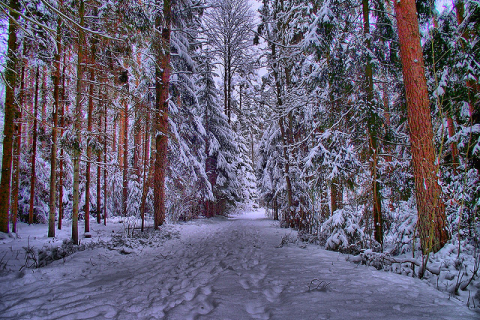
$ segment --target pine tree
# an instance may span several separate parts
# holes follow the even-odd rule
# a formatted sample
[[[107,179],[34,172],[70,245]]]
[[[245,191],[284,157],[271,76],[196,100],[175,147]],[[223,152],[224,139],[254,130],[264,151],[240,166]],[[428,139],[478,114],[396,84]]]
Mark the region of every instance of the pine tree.
[[[400,2],[394,1],[400,45],[400,49],[407,102],[413,167],[414,171],[418,216],[418,227],[423,254],[439,251],[449,238],[446,226],[445,207],[443,202],[441,189],[438,183],[438,164],[436,164],[435,152],[433,144],[433,135],[428,93],[427,89],[422,51],[420,43],[419,27],[416,12],[415,1],[409,0]]]
[[[11,187],[12,154],[14,119],[17,107],[15,103],[15,90],[17,83],[17,77],[16,73],[18,61],[17,57],[18,53],[17,34],[19,11],[20,8],[18,0],[10,0],[10,13],[8,35],[7,63],[5,75],[6,85],[5,115],[3,149],[2,170],[0,186],[0,197],[2,200],[0,203],[0,232],[9,233],[9,212]]]
[[[165,188],[168,142],[168,107],[169,87],[171,67],[170,64],[172,15],[172,6],[173,4],[171,0],[163,0],[163,24],[161,16],[157,13],[155,20],[155,30],[162,30],[161,35],[155,38],[156,44],[156,66],[155,77],[156,99],[156,117],[155,121],[156,133],[156,150],[155,171],[154,188],[155,198],[154,228],[156,229],[164,223],[165,219]],[[160,1],[157,1],[157,5],[160,6]]]
[[[48,222],[49,220],[48,237],[55,237],[55,218],[56,212],[57,178],[57,138],[58,114],[60,107],[60,87],[61,65],[60,65],[63,47],[62,42],[62,21],[60,16],[57,21],[57,33],[56,38],[57,46],[54,58],[54,72],[53,76],[54,88],[54,104],[52,114],[53,122],[52,135],[51,158],[50,188],[49,211],[49,215]],[[62,6],[62,0],[59,5]]]
[[[83,65],[84,55],[83,48],[85,39],[84,30],[79,28],[78,30],[77,67],[76,87],[75,110],[75,134],[76,138],[73,155],[73,167],[74,171],[73,184],[73,202],[72,225],[72,240],[74,244],[79,244],[78,229],[79,198],[80,170],[81,139],[82,113],[82,107],[81,103],[83,92],[83,77],[84,69]],[[80,27],[83,29],[84,25],[85,5],[83,0],[80,0],[79,7]]]

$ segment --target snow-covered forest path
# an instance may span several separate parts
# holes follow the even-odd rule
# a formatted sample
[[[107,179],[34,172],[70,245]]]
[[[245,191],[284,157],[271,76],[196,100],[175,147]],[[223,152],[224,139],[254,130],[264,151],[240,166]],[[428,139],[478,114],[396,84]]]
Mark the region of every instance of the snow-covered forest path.
[[[173,237],[158,245],[147,245],[126,254],[104,248],[82,251],[68,258],[66,262],[58,261],[44,268],[3,277],[0,295],[0,319],[305,319],[477,319],[478,315],[420,280],[376,270],[371,267],[359,266],[345,260],[345,255],[323,250],[315,246],[300,247],[296,245],[279,246],[283,236],[293,231],[281,229],[271,220],[263,218],[263,211],[259,210],[242,216],[195,221],[173,227]]]

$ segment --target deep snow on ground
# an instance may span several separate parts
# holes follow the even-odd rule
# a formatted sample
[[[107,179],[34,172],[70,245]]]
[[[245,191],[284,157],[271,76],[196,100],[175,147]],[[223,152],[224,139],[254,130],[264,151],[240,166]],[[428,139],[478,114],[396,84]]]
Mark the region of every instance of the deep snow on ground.
[[[380,271],[370,267],[356,265],[345,260],[345,255],[323,250],[316,246],[280,245],[283,237],[293,232],[287,229],[281,229],[271,220],[264,218],[264,211],[260,209],[249,213],[228,218],[203,219],[167,227],[152,237],[130,242],[121,250],[114,246],[102,246],[79,252],[40,269],[25,269],[21,272],[10,272],[0,278],[0,319],[312,319],[477,319],[478,315],[460,303],[418,279]],[[4,252],[20,240],[7,239],[0,243],[0,253]],[[106,235],[110,230],[95,225],[98,235]],[[118,234],[120,223],[110,226]]]

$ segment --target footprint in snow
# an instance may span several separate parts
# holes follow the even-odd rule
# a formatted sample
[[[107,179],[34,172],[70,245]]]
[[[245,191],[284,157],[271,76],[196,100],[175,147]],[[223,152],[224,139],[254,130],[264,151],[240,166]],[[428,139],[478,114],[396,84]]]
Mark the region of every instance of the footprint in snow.
[[[246,305],[246,311],[255,319],[262,319],[266,320],[270,319],[270,315],[269,313],[263,305],[259,302],[251,302]]]
[[[250,286],[247,280],[245,279],[240,279],[239,282],[244,289],[247,290],[251,287]]]
[[[212,290],[211,286],[202,287],[194,299],[194,304],[189,315],[188,319],[196,319],[200,315],[206,315],[213,311],[217,307],[218,303],[216,303],[210,295],[212,294]]]
[[[266,273],[264,272],[263,272],[256,274],[250,274],[251,282],[253,285],[258,287],[261,281],[266,277]]]
[[[269,301],[273,303],[274,302],[278,299],[280,295],[283,291],[284,290],[284,286],[282,285],[277,281],[275,281],[273,287],[262,291],[265,296],[267,299]]]

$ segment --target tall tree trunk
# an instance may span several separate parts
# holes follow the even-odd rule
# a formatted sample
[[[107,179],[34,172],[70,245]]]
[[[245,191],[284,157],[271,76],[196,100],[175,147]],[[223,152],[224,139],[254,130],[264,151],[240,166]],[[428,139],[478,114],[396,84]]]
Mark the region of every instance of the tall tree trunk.
[[[124,154],[125,138],[124,134],[125,130],[125,108],[124,108],[120,110],[120,123],[118,135],[118,157],[119,169],[123,169],[125,164],[123,158]]]
[[[373,75],[373,68],[369,57],[371,48],[369,14],[370,13],[368,0],[362,0],[363,14],[363,23],[365,39],[365,43],[368,53],[365,70],[365,83],[367,111],[367,129],[369,137],[369,147],[370,163],[372,184],[373,206],[374,236],[376,241],[382,244],[383,242],[383,236],[381,204],[380,184],[378,183],[377,170],[377,165],[378,145],[377,136],[378,118],[376,114],[373,98],[374,98]]]
[[[117,150],[116,142],[117,138],[116,136],[117,134],[117,119],[116,115],[113,119],[113,127],[112,134],[113,132],[112,143],[112,151],[114,154]]]
[[[107,121],[108,117],[107,102],[107,97],[106,86],[104,86],[103,100],[104,104],[104,151],[103,155],[104,163],[105,167],[103,171],[103,187],[104,191],[103,204],[103,212],[104,224],[106,227],[107,217]],[[104,82],[105,83],[106,79]]]
[[[251,148],[251,154],[252,168],[255,172],[255,166],[254,149],[254,141],[253,132],[252,128],[250,128],[250,132]]]
[[[62,22],[60,17],[57,22],[57,35],[56,40],[57,46],[57,50],[54,56],[54,72],[53,77],[54,93],[53,91],[54,99],[54,104],[52,114],[53,123],[52,132],[51,159],[50,191],[49,204],[49,218],[48,237],[55,237],[55,227],[56,205],[56,199],[57,187],[56,183],[57,171],[57,143],[58,111],[60,107],[60,87],[61,59],[63,46],[62,44],[61,26]],[[62,1],[60,1],[60,6],[62,5]]]
[[[97,223],[100,224],[101,222],[101,168],[102,154],[99,150],[97,156],[97,172],[96,176],[97,180],[97,196],[96,203]],[[102,96],[100,107],[99,105],[98,112],[98,117],[97,121],[98,125],[97,129],[98,131],[98,135],[100,135],[102,131],[102,112],[100,108],[105,101],[104,101]],[[99,98],[100,96],[101,90],[100,92],[99,90]],[[106,139],[105,135],[103,138]],[[106,152],[106,150],[103,151]]]
[[[228,117],[228,83],[227,62],[228,64],[227,59],[224,63],[224,77],[223,81],[224,91],[224,112],[227,117]],[[230,118],[228,121],[229,121],[230,124]]]
[[[79,245],[78,230],[79,197],[80,169],[81,139],[81,127],[82,119],[81,112],[82,114],[81,105],[83,83],[82,85],[83,71],[84,69],[82,65],[83,61],[83,57],[84,33],[83,29],[78,29],[77,77],[76,82],[75,120],[75,124],[76,140],[77,146],[74,147],[73,162],[73,170],[74,174],[73,181],[73,201],[72,224],[72,240],[75,245]],[[80,26],[84,27],[84,17],[85,9],[83,0],[80,0],[79,7]]]
[[[128,102],[126,99],[124,102],[124,123],[123,130],[124,128],[123,137],[124,144],[123,149],[123,176],[122,209],[122,213],[125,218],[127,214],[128,188],[128,131],[128,127],[129,129],[128,123],[129,119],[128,112],[129,112],[128,107]],[[128,91],[128,83],[126,86]]]
[[[20,166],[21,151],[22,135],[22,111],[24,106],[25,84],[25,67],[26,61],[23,61],[21,69],[21,77],[19,98],[18,99],[19,103],[17,107],[15,118],[15,137],[13,149],[14,156],[13,157],[13,166],[12,197],[11,195],[12,203],[11,207],[12,223],[12,232],[17,233],[18,208],[19,190]],[[24,58],[26,54],[26,46],[24,46],[23,54]]]
[[[279,220],[278,210],[278,206],[277,197],[275,196],[273,200],[273,219],[277,221]]]
[[[230,51],[231,49],[229,45],[228,50],[228,54],[227,81],[227,96],[228,122],[230,125],[231,121],[231,117],[232,99],[231,94],[232,96],[232,84],[231,86],[232,78],[232,74],[231,57],[231,53]]]
[[[170,42],[172,18],[172,0],[163,0],[163,25],[161,37],[158,41],[160,46],[157,50],[156,85],[156,107],[157,111],[156,122],[156,150],[155,173],[154,191],[155,195],[154,205],[155,209],[154,216],[154,228],[156,229],[164,223],[165,217],[165,188],[168,142],[168,107],[169,85],[171,69],[170,62]],[[156,16],[155,26],[158,31],[162,27],[160,14]]]
[[[61,230],[62,228],[62,224],[64,208],[63,203],[64,181],[64,150],[62,146],[60,150],[59,173],[59,184],[58,215],[58,229]],[[66,61],[66,54],[64,54],[63,59],[62,82],[62,102],[60,105],[60,125],[61,127],[60,132],[60,136],[62,136],[64,131],[65,125],[65,111],[66,91],[65,87]]]
[[[148,159],[149,137],[149,121],[150,117],[147,113],[146,118],[144,136],[144,146],[143,144],[144,149],[143,162],[143,179],[142,194],[140,211],[142,223],[141,221],[141,231],[144,232],[145,221],[146,201],[148,190],[148,181],[150,180],[151,172],[150,166],[147,165],[149,160]]]
[[[329,214],[333,215],[334,213],[338,208],[338,183],[337,179],[333,179],[331,182],[330,187],[330,201],[331,213]]]
[[[288,147],[288,140],[286,130],[285,131],[284,119],[281,114],[279,120],[279,125],[281,132],[282,142],[283,146],[284,168],[284,173],[286,181],[287,192],[288,208],[284,219],[289,226],[291,225],[293,214],[292,210],[293,206],[293,200],[292,189],[289,170],[290,166],[289,154]],[[276,87],[277,105],[277,109],[282,113],[283,103],[280,76],[278,73],[278,62],[274,60],[273,70]],[[272,43],[272,55],[273,59],[276,59],[276,45]]]
[[[91,237],[89,233],[90,231],[90,203],[91,175],[92,150],[91,143],[91,138],[93,127],[93,111],[94,105],[93,100],[94,92],[95,70],[95,61],[96,49],[95,38],[94,38],[91,45],[90,70],[90,78],[89,91],[88,104],[87,127],[88,136],[87,145],[87,152],[86,173],[85,196],[85,226],[84,231],[86,237]]]
[[[15,90],[17,79],[16,73],[18,60],[17,55],[17,27],[18,13],[14,12],[19,10],[19,4],[18,0],[10,0],[9,5],[11,9],[9,22],[8,35],[7,65],[5,71],[6,92],[5,107],[4,130],[3,148],[2,169],[0,187],[0,197],[3,201],[0,201],[0,232],[9,233],[9,212],[11,192],[12,149],[13,143],[13,136],[15,112],[18,107],[15,102]]]
[[[279,125],[281,132],[282,142],[283,146],[284,168],[284,175],[286,180],[287,194],[288,207],[284,217],[285,222],[290,226],[293,220],[293,214],[292,210],[293,206],[293,200],[292,189],[289,170],[290,169],[287,131],[286,133],[284,122],[284,116],[280,115],[279,120]],[[276,92],[276,107],[278,111],[283,113],[283,105],[282,88],[280,76],[279,71],[279,66],[278,59],[276,51],[276,45],[275,41],[270,43],[271,48],[273,63],[273,72],[275,84]],[[275,1],[275,7],[273,15],[273,20],[276,21],[276,13],[277,1]]]
[[[433,142],[433,134],[428,94],[426,83],[422,50],[420,43],[419,25],[416,14],[415,0],[394,1],[399,38],[402,66],[407,102],[408,121],[410,130],[410,135],[418,215],[418,228],[420,236],[422,250],[425,255],[440,250],[449,239],[449,235],[446,226],[445,208],[442,197],[442,191],[438,183],[438,167],[435,162],[435,154]]]
[[[41,116],[40,129],[40,133],[44,135],[46,134],[47,122],[46,108],[47,104],[47,65],[42,68],[43,72],[41,73],[42,79],[42,83],[40,91],[41,95],[40,102],[41,100]],[[41,147],[42,153],[46,153],[46,139],[42,139],[41,143]]]
[[[137,181],[140,182],[141,169],[139,164],[141,160],[142,148],[141,122],[139,114],[136,110],[135,115],[135,122],[133,130],[134,145],[133,146],[134,151],[133,152],[133,165],[132,167],[135,174],[137,178]]]
[[[39,82],[39,68],[37,65],[35,76],[35,89],[34,108],[34,112],[32,142],[32,147],[31,168],[30,195],[29,216],[28,223],[33,225],[34,201],[35,194],[36,172],[36,162],[37,142],[38,106]]]

